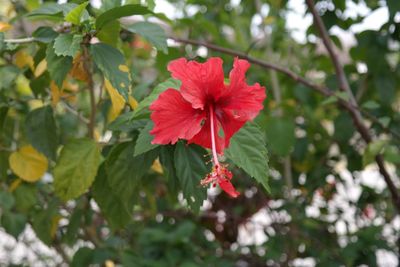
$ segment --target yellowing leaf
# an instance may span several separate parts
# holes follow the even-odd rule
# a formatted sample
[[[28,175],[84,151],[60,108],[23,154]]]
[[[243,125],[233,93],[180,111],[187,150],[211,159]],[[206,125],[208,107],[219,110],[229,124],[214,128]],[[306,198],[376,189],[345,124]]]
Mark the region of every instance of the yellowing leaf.
[[[10,156],[9,161],[10,167],[13,172],[23,180],[29,182],[35,182],[39,180],[45,173],[48,167],[48,162],[46,157],[42,154],[35,150],[31,145],[21,147],[18,151],[13,152]]]
[[[121,71],[129,73],[129,68],[125,65],[119,65],[119,67],[118,67],[120,71]]]
[[[33,110],[44,106],[44,104],[42,100],[40,99],[31,99],[33,100],[29,100],[28,103],[28,104],[30,108],[30,110]]]
[[[22,180],[20,179],[16,179],[16,180],[12,182],[9,188],[9,192],[14,192],[19,186],[22,182]]]
[[[22,94],[20,95],[28,96],[32,95],[32,91],[30,87],[30,83],[28,79],[23,75],[19,75],[16,80],[16,86],[18,93]]]
[[[161,164],[159,160],[160,159],[156,159],[153,163],[153,166],[152,164],[151,169],[157,173],[162,174],[163,174],[163,169]]]
[[[33,71],[34,71],[34,61],[32,56],[27,53],[23,50],[20,50],[16,53],[15,58],[15,65],[19,67],[21,69],[27,66]]]
[[[58,214],[53,217],[52,216],[51,223],[50,234],[51,238],[54,238],[58,228],[59,222],[62,218],[63,217]]]
[[[95,141],[99,141],[101,139],[101,135],[99,131],[96,129],[94,129],[94,136],[93,137]]]
[[[9,30],[10,28],[11,30],[11,25],[7,23],[3,22],[0,21],[0,32],[4,32]]]
[[[137,100],[133,97],[134,96],[129,95],[129,103],[130,107],[134,110],[137,108],[138,104]]]
[[[266,18],[265,16],[264,22],[266,25],[273,24],[276,20],[274,16],[267,16]]]
[[[44,58],[36,67],[35,71],[34,72],[34,76],[37,77],[41,76],[46,70],[47,68],[47,62]]]
[[[115,119],[120,113],[124,107],[125,105],[125,100],[111,84],[106,78],[105,83],[105,87],[107,91],[110,96],[112,104],[112,107],[109,113],[109,120],[111,121]]]

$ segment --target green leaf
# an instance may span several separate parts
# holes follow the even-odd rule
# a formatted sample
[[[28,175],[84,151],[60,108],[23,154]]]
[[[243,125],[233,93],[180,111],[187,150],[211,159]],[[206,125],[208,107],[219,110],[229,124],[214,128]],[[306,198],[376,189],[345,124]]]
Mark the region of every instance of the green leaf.
[[[376,109],[380,107],[379,103],[375,102],[377,101],[370,100],[368,101],[363,104],[362,105],[363,108],[370,109]]]
[[[73,9],[65,16],[65,21],[69,22],[75,25],[80,25],[81,19],[84,12],[86,8],[89,3],[90,2],[86,1]]]
[[[42,26],[35,30],[32,35],[33,36],[35,40],[44,43],[51,43],[59,34],[50,27],[44,27]]]
[[[143,113],[146,113],[145,109],[147,109],[151,104],[151,103],[155,101],[161,93],[170,88],[179,90],[178,89],[180,88],[181,82],[172,78],[170,78],[165,81],[157,85],[153,90],[150,95],[145,98],[140,102],[139,103],[133,114],[133,117],[138,117],[139,115],[143,115]],[[149,112],[148,110],[147,113]]]
[[[5,119],[7,115],[9,108],[6,106],[0,106],[0,131],[1,133],[4,125]]]
[[[208,153],[199,146],[193,145],[187,145],[182,142],[178,142],[176,146],[174,156],[174,160],[176,172],[184,198],[185,198],[188,204],[193,210],[198,211],[202,205],[207,196],[207,189],[200,186],[200,180],[205,177],[210,170],[209,169],[204,161],[204,156]]]
[[[75,198],[86,192],[94,180],[97,173],[97,170],[101,160],[101,155],[98,147],[95,141],[88,139],[78,139],[70,142],[62,149],[60,156],[54,170],[54,185],[56,194],[64,201]]]
[[[167,41],[167,37],[163,28],[156,24],[148,22],[137,22],[137,23],[130,25],[125,25],[124,28],[129,31],[140,35],[146,39],[151,43],[159,50],[164,51],[162,52],[167,53],[168,51]]]
[[[45,73],[36,78],[32,78],[30,81],[29,85],[36,98],[45,97],[48,95],[48,92],[46,91],[50,82],[50,76],[48,72],[45,72]]]
[[[15,190],[13,193],[15,198],[16,205],[16,209],[19,211],[24,212],[30,211],[33,206],[37,203],[38,198],[36,185],[35,184],[25,183],[21,183]]]
[[[387,145],[384,150],[383,155],[385,160],[394,164],[400,164],[400,159],[399,155],[400,153],[399,148],[393,145]]]
[[[38,108],[30,112],[27,116],[25,122],[25,127],[26,135],[28,140],[32,146],[52,160],[56,160],[56,153],[58,145],[57,129],[56,124],[54,118],[53,111],[51,106],[43,106],[45,107]]]
[[[169,145],[163,145],[165,146],[161,146],[160,153],[160,161],[163,167],[163,172],[166,177],[168,180],[168,187],[170,191],[175,193],[178,192],[178,180],[176,172],[174,160],[174,156],[175,146]]]
[[[139,15],[152,14],[154,13],[142,5],[132,4],[130,5],[126,5],[110,9],[101,14],[96,20],[96,29],[99,30],[108,23],[112,21],[123,17],[135,15]]]
[[[53,227],[55,215],[56,217],[57,215],[56,203],[52,202],[54,203],[51,203],[49,208],[40,210],[35,212],[32,217],[33,223],[32,221],[32,226],[37,236],[41,241],[47,245],[50,245],[53,239],[52,229]]]
[[[138,187],[141,183],[141,179],[151,166],[158,155],[158,150],[153,150],[135,157],[134,154],[135,142],[129,142],[120,144],[113,148],[106,161],[106,169],[108,182],[113,191],[126,205],[130,205],[137,194],[136,193]]]
[[[8,89],[14,84],[17,77],[19,73],[20,72],[18,68],[14,66],[4,66],[0,67],[0,89]]]
[[[120,42],[120,33],[121,29],[120,22],[118,21],[112,21],[104,26],[96,35],[99,40],[103,43],[116,47]]]
[[[376,90],[377,88],[378,95],[381,101],[386,105],[390,105],[396,98],[396,94],[397,84],[396,80],[393,75],[390,74],[389,69],[387,72],[383,72],[383,71],[375,76],[373,80]]]
[[[84,212],[82,208],[78,206],[74,210],[69,219],[67,229],[64,236],[63,237],[63,241],[67,243],[67,244],[71,246],[75,244],[77,240],[79,231],[80,229],[81,223],[83,219]]]
[[[135,130],[141,129],[142,128],[147,124],[148,120],[149,119],[141,119],[137,120],[132,118],[133,116],[133,112],[126,112],[119,116],[113,121],[109,124],[107,128],[112,131],[116,131],[129,132]]]
[[[0,206],[1,210],[9,210],[14,206],[15,202],[14,196],[9,192],[7,191],[0,191]]]
[[[0,32],[0,53],[5,49],[6,45],[4,41],[5,40],[4,33],[2,32]]]
[[[72,57],[58,56],[56,55],[53,46],[55,45],[52,43],[47,46],[48,47],[46,51],[46,58],[48,69],[50,76],[54,81],[59,88],[62,88],[63,82],[66,76],[72,67],[72,61],[73,61]]]
[[[154,127],[154,123],[152,121],[148,121],[148,122],[145,127],[141,130],[137,140],[136,143],[134,156],[137,156],[144,153],[149,151],[157,147],[159,146],[157,145],[151,144],[151,140],[152,141],[154,137],[149,133],[153,128]]]
[[[66,33],[68,34],[61,34],[55,39],[54,44],[54,50],[56,55],[59,56],[69,56],[74,57],[76,54],[80,49],[81,43],[83,39],[83,35],[77,35]]]
[[[90,248],[86,247],[82,247],[78,249],[78,250],[74,255],[71,263],[71,267],[82,267],[89,266],[92,264],[94,255],[94,250]]]
[[[104,165],[100,166],[98,174],[93,185],[93,196],[96,202],[99,206],[104,216],[107,220],[111,227],[111,228],[116,229],[121,228],[128,224],[130,220],[130,214],[125,203],[113,192],[113,190],[109,184],[106,171]]]
[[[386,140],[376,140],[370,143],[369,143],[365,150],[363,154],[363,165],[366,166],[371,163],[374,162],[376,156],[384,151],[385,147],[388,143],[388,141]]]
[[[18,236],[22,233],[25,228],[26,221],[27,219],[25,215],[13,212],[3,212],[1,218],[1,226],[5,229],[7,233],[11,235],[16,239],[18,239]]]
[[[294,120],[287,118],[276,118],[274,117],[269,119],[266,123],[266,134],[268,143],[274,153],[278,154],[280,156],[285,156],[289,154],[293,149],[295,140],[295,136],[294,132],[295,128]]]
[[[386,116],[384,117],[382,117],[378,118],[378,120],[382,125],[384,127],[388,127],[391,121],[391,118]]]
[[[340,142],[342,142],[347,143],[349,140],[353,135],[355,131],[355,128],[352,120],[350,115],[347,113],[340,113],[338,117],[334,120],[334,132],[333,137]]]
[[[117,257],[116,253],[107,248],[99,248],[93,249],[86,247],[81,247],[74,255],[71,263],[71,267],[78,267],[97,266],[101,266],[105,265],[105,261],[109,259],[113,259]]]
[[[91,54],[97,66],[103,73],[105,77],[109,80],[113,87],[117,89],[120,94],[128,101],[128,92],[130,84],[130,78],[129,71],[126,71],[125,59],[121,52],[115,48],[111,46],[101,43],[90,45]]]
[[[4,180],[6,179],[8,175],[9,161],[9,155],[10,153],[6,151],[1,151],[0,149],[0,180]]]
[[[323,101],[322,100],[321,105],[326,105],[330,104],[335,103],[340,99],[346,101],[348,101],[350,97],[347,92],[338,92],[334,94],[336,95],[332,95],[327,98]]]
[[[242,169],[252,177],[262,184],[265,189],[269,192],[268,177],[269,172],[268,163],[268,154],[263,133],[255,123],[247,123],[231,138],[230,145],[225,151],[226,156],[235,164]]]
[[[56,3],[49,3],[41,6],[40,8],[36,9],[29,13],[27,15],[28,18],[34,20],[42,20],[61,21],[64,19],[64,15],[68,14],[68,13],[76,7],[77,7],[77,4],[71,3],[60,4]]]

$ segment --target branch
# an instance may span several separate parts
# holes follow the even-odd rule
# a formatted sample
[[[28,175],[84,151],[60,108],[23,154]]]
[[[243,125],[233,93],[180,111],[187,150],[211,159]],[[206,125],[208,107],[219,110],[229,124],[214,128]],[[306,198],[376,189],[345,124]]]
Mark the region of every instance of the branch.
[[[83,116],[76,110],[74,109],[68,104],[64,102],[63,101],[65,109],[71,113],[72,114],[76,116],[77,116],[78,119],[85,124],[89,124],[89,120]]]
[[[27,37],[29,38],[13,39],[5,39],[4,42],[7,43],[19,44],[26,43],[34,42],[35,40],[35,38],[31,37]]]
[[[372,142],[372,137],[368,129],[365,125],[357,103],[353,94],[350,87],[343,68],[333,48],[332,42],[326,29],[324,24],[315,7],[313,0],[306,0],[307,5],[314,18],[314,23],[319,32],[323,42],[328,52],[335,69],[336,74],[339,84],[340,89],[347,93],[349,95],[350,99],[349,98],[350,105],[346,107],[352,117],[356,127],[358,131],[361,135],[364,140],[367,144]],[[377,155],[375,160],[391,194],[393,202],[398,212],[400,212],[400,197],[398,191],[386,169],[382,155]]]
[[[64,262],[65,263],[69,265],[71,262],[70,258],[69,257],[65,251],[64,250],[60,242],[58,240],[57,242],[53,244],[54,249],[55,249],[62,258]]]
[[[90,96],[90,103],[91,109],[89,121],[88,126],[88,131],[89,135],[93,140],[94,138],[95,127],[96,111],[96,104],[94,88],[94,83],[93,78],[91,74],[91,61],[89,53],[88,48],[85,43],[84,45],[83,43],[83,50],[84,70],[86,71],[88,78],[88,88]]]

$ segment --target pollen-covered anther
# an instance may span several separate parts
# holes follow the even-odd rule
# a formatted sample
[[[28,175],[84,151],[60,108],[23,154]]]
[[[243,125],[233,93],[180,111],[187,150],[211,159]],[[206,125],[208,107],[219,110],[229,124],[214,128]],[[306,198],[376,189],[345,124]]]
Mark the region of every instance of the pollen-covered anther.
[[[202,186],[206,186],[211,183],[215,188],[215,185],[219,183],[224,180],[228,181],[231,180],[233,175],[232,174],[226,167],[227,167],[227,165],[217,164],[219,165],[215,165],[212,170],[211,173],[207,174],[205,178],[200,181],[200,183]]]

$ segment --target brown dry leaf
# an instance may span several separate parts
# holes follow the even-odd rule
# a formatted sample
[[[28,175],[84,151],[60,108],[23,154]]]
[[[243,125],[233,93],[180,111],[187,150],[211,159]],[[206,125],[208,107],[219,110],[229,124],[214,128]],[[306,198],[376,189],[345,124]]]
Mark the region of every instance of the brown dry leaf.
[[[51,91],[51,102],[53,106],[56,106],[60,100],[61,92],[61,91],[55,83],[54,81],[51,81],[50,87]]]
[[[66,80],[64,80],[63,85],[61,89],[56,85],[54,81],[52,81],[50,85],[52,100],[52,104],[53,106],[57,105],[60,100],[61,99],[62,99],[70,103],[75,103],[77,99],[76,95],[79,90],[79,85],[75,83],[71,83],[70,81]]]
[[[88,75],[84,67],[84,62],[80,53],[78,53],[73,60],[73,64],[72,68],[70,72],[70,75],[74,78],[78,80],[87,82],[88,80]]]

